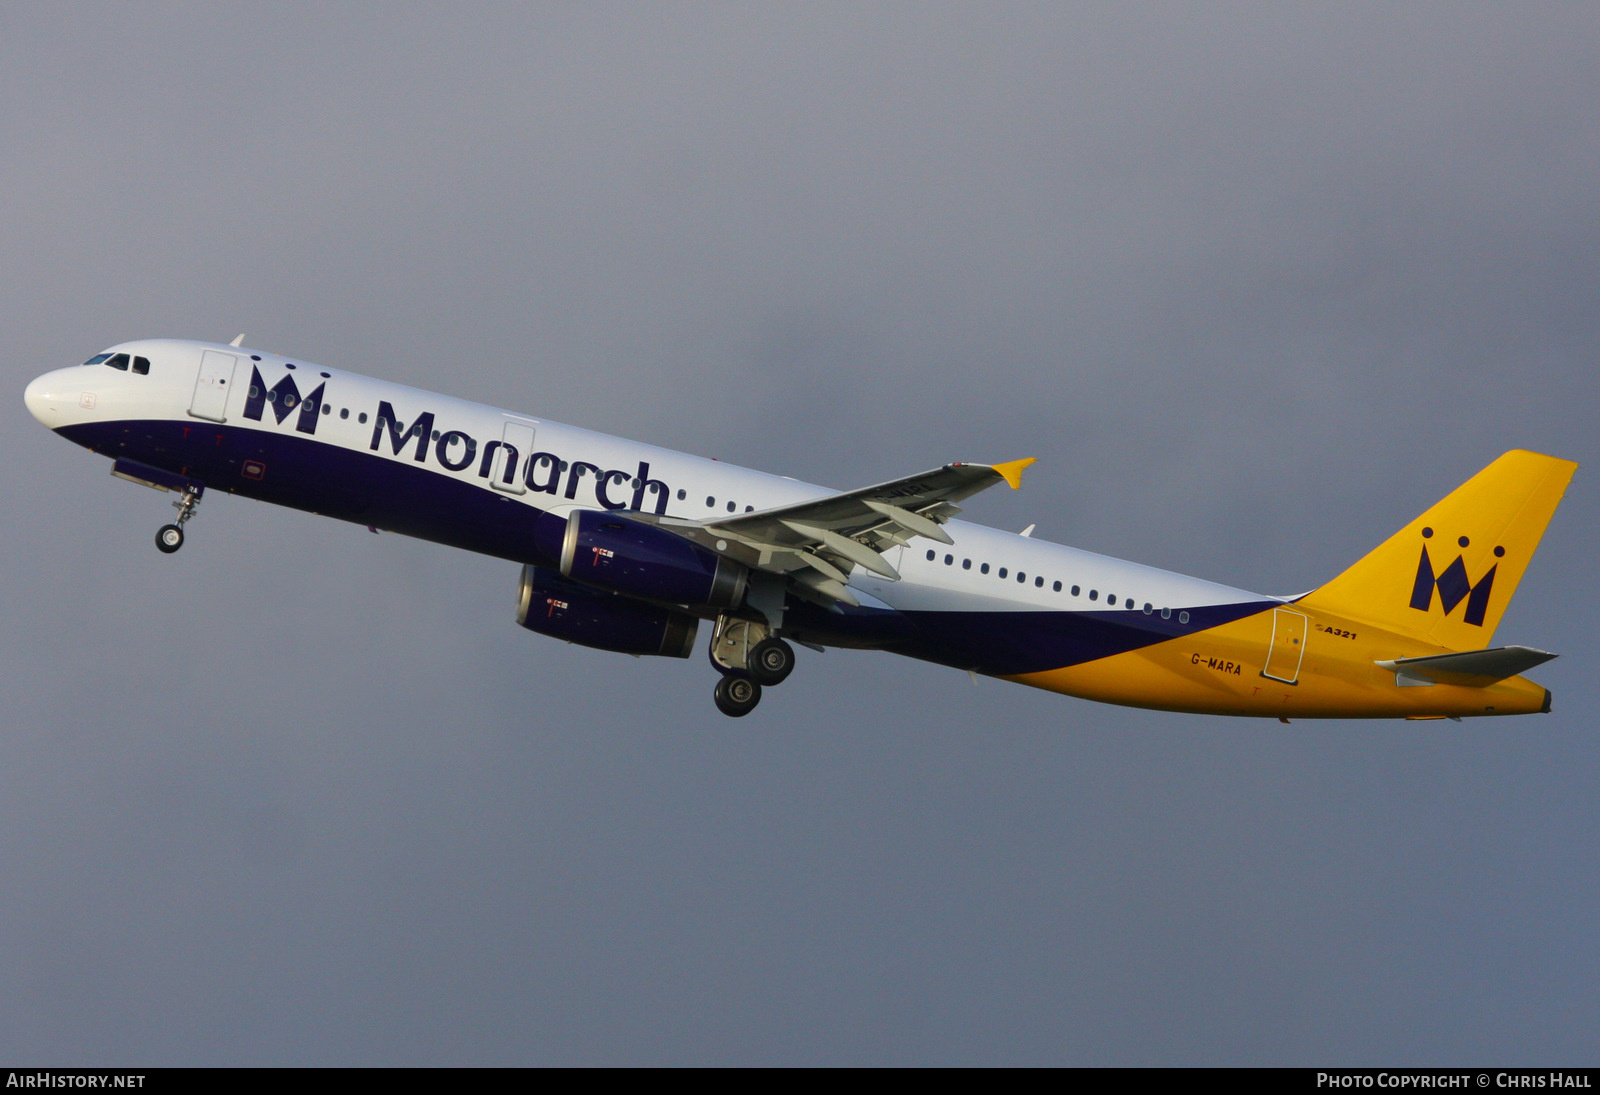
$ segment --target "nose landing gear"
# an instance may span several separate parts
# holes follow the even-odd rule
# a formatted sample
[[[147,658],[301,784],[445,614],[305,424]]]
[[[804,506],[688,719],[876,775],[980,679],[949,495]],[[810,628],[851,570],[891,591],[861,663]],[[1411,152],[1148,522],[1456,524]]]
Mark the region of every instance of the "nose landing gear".
[[[163,525],[155,537],[156,545],[161,552],[168,554],[175,552],[183,545],[185,537],[183,525],[193,516],[204,488],[197,485],[191,485],[183,491],[180,500],[172,503],[173,507],[180,511],[176,523]]]

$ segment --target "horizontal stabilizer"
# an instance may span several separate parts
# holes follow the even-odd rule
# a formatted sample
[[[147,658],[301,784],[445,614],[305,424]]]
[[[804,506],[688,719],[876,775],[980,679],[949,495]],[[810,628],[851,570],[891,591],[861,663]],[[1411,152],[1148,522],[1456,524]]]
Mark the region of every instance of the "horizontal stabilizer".
[[[1557,657],[1555,654],[1524,646],[1509,646],[1500,648],[1430,656],[1376,661],[1377,666],[1396,673],[1398,684],[1404,677],[1415,683],[1434,683],[1474,687],[1484,687],[1517,675]]]

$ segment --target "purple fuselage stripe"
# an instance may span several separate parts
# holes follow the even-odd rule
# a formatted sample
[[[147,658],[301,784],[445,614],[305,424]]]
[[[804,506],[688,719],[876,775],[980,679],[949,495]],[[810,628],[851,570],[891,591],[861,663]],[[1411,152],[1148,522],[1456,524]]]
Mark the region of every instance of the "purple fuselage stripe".
[[[73,442],[109,457],[130,459],[204,482],[206,487],[522,563],[555,568],[566,522],[523,501],[405,460],[351,450],[303,436],[231,425],[150,420],[74,425],[56,431]],[[887,611],[860,607],[831,611],[791,598],[785,614],[785,634],[826,645],[881,648],[924,660],[995,675],[1017,675],[1060,668],[1134,650],[1238,619],[1274,606],[1275,600],[1189,607],[1190,624],[1141,611]]]

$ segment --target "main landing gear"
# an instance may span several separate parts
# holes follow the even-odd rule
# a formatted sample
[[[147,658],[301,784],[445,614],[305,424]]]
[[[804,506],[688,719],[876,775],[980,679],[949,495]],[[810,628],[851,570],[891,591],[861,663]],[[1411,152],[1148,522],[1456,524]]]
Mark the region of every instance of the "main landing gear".
[[[783,682],[794,669],[796,659],[793,648],[785,641],[772,635],[767,624],[761,621],[721,616],[713,632],[709,653],[713,665],[722,676],[716,687],[714,697],[717,708],[729,717],[742,717],[755,708],[761,699],[763,686],[771,687]]]
[[[718,681],[714,693],[714,702],[721,712],[731,717],[741,717],[753,710],[761,700],[762,690],[760,685],[746,677],[729,675],[723,677]]]
[[[748,661],[748,670],[756,681],[764,685],[773,686],[783,682],[793,670],[795,665],[795,654],[793,648],[781,639],[769,638],[760,643],[751,650]]]
[[[161,552],[168,554],[175,552],[183,545],[185,537],[183,526],[193,515],[198,505],[203,489],[197,485],[186,488],[178,501],[172,503],[173,507],[180,511],[176,523],[163,525],[155,537],[156,545]]]

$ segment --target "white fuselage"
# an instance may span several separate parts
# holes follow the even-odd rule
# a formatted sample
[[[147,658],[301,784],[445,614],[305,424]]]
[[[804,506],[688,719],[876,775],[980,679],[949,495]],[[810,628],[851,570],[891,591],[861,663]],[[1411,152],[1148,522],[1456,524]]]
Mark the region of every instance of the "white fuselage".
[[[660,504],[655,486],[640,497],[638,469],[667,490],[665,514],[703,520],[832,495],[829,488],[272,354],[218,344],[175,340],[146,340],[119,344],[106,352],[141,356],[153,363],[146,376],[92,364],[55,370],[29,384],[26,403],[37,418],[56,431],[152,422],[172,423],[196,437],[209,431],[243,429],[312,440],[318,445],[415,467],[516,504],[560,515],[574,507],[639,508],[655,513]],[[1264,599],[1247,591],[954,519],[946,527],[954,545],[912,545],[891,559],[902,578],[894,582],[857,568],[849,583],[865,600],[902,611],[1090,611],[1150,607],[1152,611]],[[533,448],[518,457],[523,461],[553,458],[566,466],[534,470],[532,480],[555,490],[506,490],[499,461],[483,468],[484,449],[506,435],[507,426],[532,432]],[[318,386],[323,389],[313,434],[297,434],[298,405],[279,412],[270,403],[258,419],[244,417],[256,373],[268,388],[289,377],[303,402]],[[211,410],[221,422],[195,416],[197,378],[205,352],[233,357],[238,363]],[[404,434],[419,419],[432,424],[419,462],[419,439]],[[251,481],[207,482],[211,488],[250,494]],[[475,457],[454,470],[445,463],[460,463],[471,443]],[[386,403],[394,419],[379,424],[379,408]],[[394,452],[394,432],[403,436],[403,452]]]

